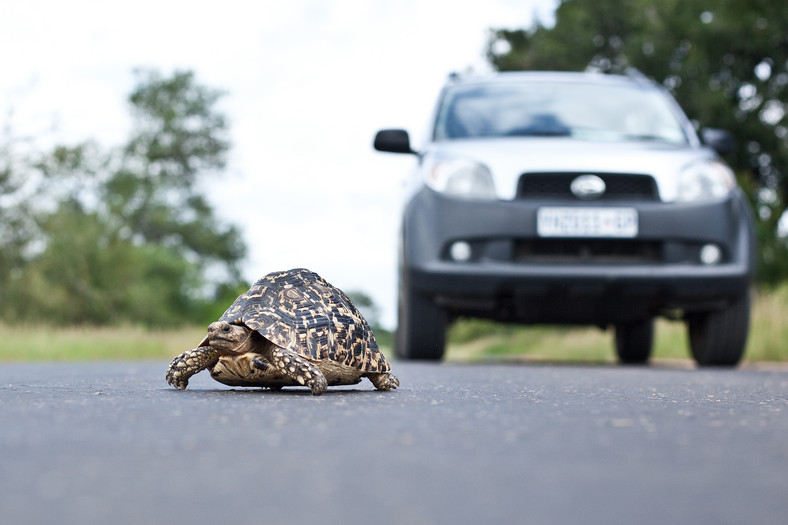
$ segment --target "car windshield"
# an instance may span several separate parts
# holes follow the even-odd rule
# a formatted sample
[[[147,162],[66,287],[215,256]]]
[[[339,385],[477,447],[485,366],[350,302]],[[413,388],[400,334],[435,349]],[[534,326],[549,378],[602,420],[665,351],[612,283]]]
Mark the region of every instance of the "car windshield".
[[[592,83],[578,83],[535,81],[461,85],[448,88],[442,101],[435,130],[435,140],[514,136],[538,136],[571,137],[579,139],[615,141],[650,140],[681,144],[688,140],[670,102],[659,90],[647,86]]]

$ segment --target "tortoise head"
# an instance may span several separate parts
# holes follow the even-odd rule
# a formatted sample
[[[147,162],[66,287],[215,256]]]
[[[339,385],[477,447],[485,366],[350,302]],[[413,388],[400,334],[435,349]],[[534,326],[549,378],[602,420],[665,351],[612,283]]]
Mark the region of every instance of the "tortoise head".
[[[219,321],[211,324],[208,328],[207,341],[210,346],[216,349],[224,352],[242,354],[252,349],[253,341],[252,335],[254,331],[245,326],[231,324],[225,321]]]

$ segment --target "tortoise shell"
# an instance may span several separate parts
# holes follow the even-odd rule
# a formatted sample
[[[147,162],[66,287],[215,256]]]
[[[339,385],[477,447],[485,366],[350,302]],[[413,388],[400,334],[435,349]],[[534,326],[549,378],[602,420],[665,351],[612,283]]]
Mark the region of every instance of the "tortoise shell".
[[[363,372],[382,373],[390,371],[390,366],[380,351],[368,323],[344,293],[310,270],[300,268],[287,271],[270,273],[256,282],[248,291],[238,297],[219,320],[248,327],[278,346],[294,350],[300,355],[313,361],[328,360]],[[208,345],[206,337],[201,346]]]

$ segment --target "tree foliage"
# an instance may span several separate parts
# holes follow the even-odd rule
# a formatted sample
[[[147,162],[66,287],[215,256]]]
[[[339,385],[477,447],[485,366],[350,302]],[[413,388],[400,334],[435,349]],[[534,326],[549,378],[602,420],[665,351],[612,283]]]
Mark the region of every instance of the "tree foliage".
[[[0,279],[17,271],[23,263],[23,250],[32,236],[31,230],[32,226],[22,190],[24,185],[21,173],[20,162],[15,152],[9,130],[5,128],[0,143]],[[0,283],[0,306],[7,301],[7,288]]]
[[[737,138],[737,148],[727,159],[735,169],[757,212],[761,248],[760,281],[772,283],[788,278],[788,245],[779,225],[788,204],[788,121],[785,114],[788,97],[788,4],[763,0],[716,2],[701,0],[565,0],[557,7],[554,27],[536,26],[528,30],[492,30],[488,42],[487,57],[498,70],[592,70],[623,74],[633,67],[668,88],[691,118],[703,126],[729,129]]]
[[[21,159],[7,135],[0,156],[0,225],[2,236],[0,243],[0,316],[3,320],[101,324],[124,322],[156,325],[209,320],[216,299],[234,298],[240,285],[239,264],[247,250],[236,227],[222,224],[199,189],[202,177],[220,175],[229,146],[225,117],[214,108],[222,93],[197,84],[191,72],[176,72],[167,78],[154,71],[141,71],[129,101],[135,119],[131,137],[125,145],[106,151],[93,142],[57,147],[47,152],[28,151]]]

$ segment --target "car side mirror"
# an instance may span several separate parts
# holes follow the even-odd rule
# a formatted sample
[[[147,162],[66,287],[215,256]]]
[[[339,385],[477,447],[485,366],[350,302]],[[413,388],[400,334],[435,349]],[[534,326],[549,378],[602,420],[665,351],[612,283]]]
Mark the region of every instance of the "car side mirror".
[[[415,154],[416,152],[411,149],[408,131],[397,129],[387,129],[378,131],[374,140],[374,148],[379,151],[385,152],[400,153]]]
[[[721,155],[726,155],[735,149],[735,139],[732,133],[726,130],[713,128],[705,128],[701,130],[701,136],[702,142],[710,147]]]

